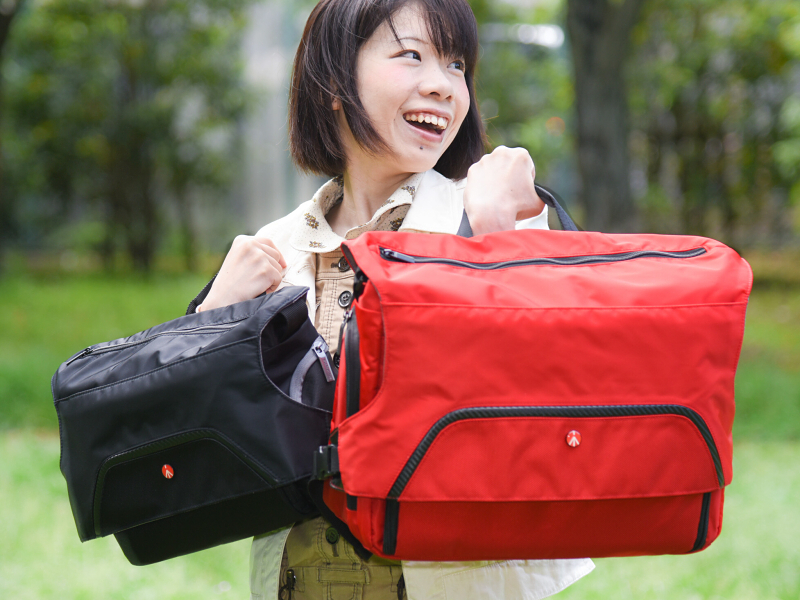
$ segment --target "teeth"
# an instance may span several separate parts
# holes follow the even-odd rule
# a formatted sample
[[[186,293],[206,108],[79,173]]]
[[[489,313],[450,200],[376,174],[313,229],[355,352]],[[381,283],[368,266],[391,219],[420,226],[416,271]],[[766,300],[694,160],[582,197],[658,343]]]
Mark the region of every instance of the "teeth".
[[[444,130],[448,124],[448,120],[442,117],[438,117],[434,115],[426,114],[407,114],[404,118],[408,121],[412,121],[422,123],[428,123],[434,125],[436,128]]]

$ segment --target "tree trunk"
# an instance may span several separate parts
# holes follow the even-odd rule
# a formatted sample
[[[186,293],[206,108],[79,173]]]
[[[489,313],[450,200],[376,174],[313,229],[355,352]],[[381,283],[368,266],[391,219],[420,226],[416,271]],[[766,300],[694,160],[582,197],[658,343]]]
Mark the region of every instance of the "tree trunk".
[[[613,3],[608,0],[568,0],[567,27],[570,38],[573,62],[578,131],[578,162],[582,185],[582,200],[586,210],[587,229],[605,231],[631,231],[636,228],[637,220],[629,182],[628,121],[627,87],[625,83],[624,68],[630,45],[630,33],[638,18],[644,0],[626,0],[620,3]]]

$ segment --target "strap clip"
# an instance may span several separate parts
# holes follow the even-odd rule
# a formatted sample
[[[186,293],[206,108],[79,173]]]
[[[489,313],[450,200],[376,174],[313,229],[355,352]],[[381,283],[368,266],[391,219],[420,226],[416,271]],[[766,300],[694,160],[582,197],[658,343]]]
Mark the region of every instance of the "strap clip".
[[[316,480],[323,480],[339,474],[339,463],[337,446],[332,445],[320,446],[314,456],[313,475]]]

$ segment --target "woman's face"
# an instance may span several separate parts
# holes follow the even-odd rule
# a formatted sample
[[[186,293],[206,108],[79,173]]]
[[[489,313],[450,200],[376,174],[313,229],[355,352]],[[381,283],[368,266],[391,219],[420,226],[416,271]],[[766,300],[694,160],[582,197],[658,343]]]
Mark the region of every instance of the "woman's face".
[[[400,173],[422,172],[432,168],[454,139],[468,111],[470,102],[462,57],[441,57],[429,38],[427,26],[416,4],[409,4],[398,12],[393,19],[397,37],[392,32],[388,23],[383,23],[360,49],[357,65],[357,83],[360,98],[373,125],[381,137],[391,148],[391,156],[380,157]],[[348,150],[348,166],[361,155],[369,160],[360,147],[347,144]]]

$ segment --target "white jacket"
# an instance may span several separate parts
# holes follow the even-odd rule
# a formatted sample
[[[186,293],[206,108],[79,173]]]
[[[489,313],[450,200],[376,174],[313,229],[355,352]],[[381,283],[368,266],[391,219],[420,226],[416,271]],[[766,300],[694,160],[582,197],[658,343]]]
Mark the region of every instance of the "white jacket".
[[[432,562],[404,561],[403,566],[408,600],[538,600],[559,592],[593,570],[595,564],[589,559],[563,560],[490,561],[468,562]],[[423,174],[410,208],[399,231],[456,234],[462,217],[465,180],[455,182],[432,170]],[[281,252],[287,264],[281,286],[296,285],[309,287],[307,306],[313,323],[316,309],[315,287],[316,265],[314,253],[291,240],[302,225],[313,198],[285,217],[263,227],[257,235],[270,238]],[[255,538],[251,550],[251,600],[274,600],[278,597],[281,557],[289,532],[289,528]],[[547,206],[540,215],[517,223],[517,228],[547,229]]]

